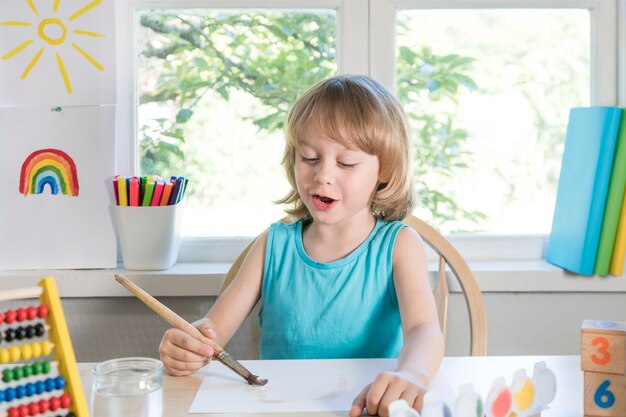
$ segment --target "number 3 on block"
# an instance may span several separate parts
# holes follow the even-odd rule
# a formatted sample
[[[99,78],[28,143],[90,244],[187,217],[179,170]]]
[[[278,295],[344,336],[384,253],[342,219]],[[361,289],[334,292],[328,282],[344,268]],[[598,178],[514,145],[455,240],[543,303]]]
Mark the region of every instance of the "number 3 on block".
[[[592,340],[592,345],[596,347],[597,351],[595,352],[598,354],[592,354],[591,358],[593,362],[599,365],[605,365],[611,361],[611,355],[609,351],[609,340],[605,337],[597,337]]]

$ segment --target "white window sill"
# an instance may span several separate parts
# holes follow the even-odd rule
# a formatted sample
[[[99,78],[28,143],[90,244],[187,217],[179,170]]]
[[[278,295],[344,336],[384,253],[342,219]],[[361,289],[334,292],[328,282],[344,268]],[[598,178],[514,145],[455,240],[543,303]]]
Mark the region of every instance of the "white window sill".
[[[2,290],[34,286],[44,276],[51,275],[55,277],[61,297],[124,297],[132,295],[114,280],[114,274],[122,274],[133,281],[154,296],[212,296],[217,295],[224,276],[230,265],[229,263],[184,263],[178,263],[168,270],[160,271],[131,271],[124,269],[60,270],[0,271],[0,286]],[[474,261],[469,263],[483,292],[626,292],[626,280],[622,277],[609,276],[605,277],[583,276],[568,273],[542,260],[528,261]],[[450,282],[450,291],[459,293],[460,287],[454,282]],[[430,267],[433,272],[436,266],[433,262]]]

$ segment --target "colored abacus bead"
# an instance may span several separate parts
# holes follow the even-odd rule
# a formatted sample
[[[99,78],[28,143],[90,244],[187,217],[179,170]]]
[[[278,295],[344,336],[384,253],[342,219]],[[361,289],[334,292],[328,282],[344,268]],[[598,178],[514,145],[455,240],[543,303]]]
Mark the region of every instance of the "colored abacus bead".
[[[37,402],[33,402],[28,405],[29,411],[30,416],[36,416],[36,415],[41,413],[41,411],[38,403]]]
[[[18,380],[24,377],[23,367],[17,367],[12,370],[13,377],[11,378],[14,380]]]
[[[42,414],[48,412],[49,410],[49,404],[47,400],[43,399],[38,402],[40,410],[40,411]]]
[[[0,349],[0,364],[5,364],[9,363],[10,359],[10,355],[8,349]]]
[[[50,392],[51,391],[55,390],[56,386],[54,379],[50,378],[47,378],[45,381],[46,391]]]
[[[42,368],[42,373],[46,374],[50,372],[51,368],[50,362],[47,360],[45,360],[41,362]]]
[[[26,310],[28,320],[34,320],[36,317],[37,319],[37,309],[33,306],[29,306]]]
[[[43,318],[47,317],[48,313],[48,307],[44,304],[40,304],[38,308],[38,316],[39,318]]]
[[[32,358],[33,354],[33,350],[31,345],[23,345],[22,348],[22,357],[24,360],[28,360]]]
[[[8,402],[13,401],[16,397],[16,395],[15,388],[11,387],[10,387],[5,390],[6,400]]]
[[[20,307],[16,311],[16,319],[18,322],[22,322],[26,320],[27,316],[27,314],[25,309]]]
[[[5,314],[1,312],[0,313],[0,324],[3,324],[5,321]]]
[[[60,408],[61,404],[61,402],[60,398],[56,397],[52,397],[49,401],[50,409],[51,411],[55,411]]]
[[[15,338],[15,330],[13,329],[7,329],[5,333],[5,341],[10,342],[14,340]]]
[[[44,334],[44,325],[41,323],[39,323],[34,326],[35,334],[37,336],[43,336]]]
[[[34,337],[35,333],[35,331],[34,326],[30,325],[28,326],[26,326],[24,330],[25,333],[25,337],[29,339]]]
[[[25,385],[26,395],[29,397],[33,396],[36,392],[35,384],[31,382],[32,383],[28,383]]]
[[[21,340],[25,338],[26,336],[26,332],[24,327],[17,327],[15,330],[15,337],[17,340]]]
[[[28,364],[23,367],[22,368],[23,376],[26,378],[31,376],[32,374],[32,364]]]
[[[16,314],[14,310],[7,310],[5,313],[5,322],[9,324],[11,324],[15,321],[16,317]]]
[[[12,407],[7,410],[7,417],[19,417],[19,412],[18,408],[14,407]]]
[[[26,390],[24,386],[20,385],[15,388],[16,398],[19,399],[20,399],[26,396]]]
[[[9,349],[10,359],[11,357],[11,362],[16,362],[20,360],[21,356],[21,351],[20,347],[16,346],[11,346]]]
[[[66,394],[62,394],[59,398],[60,398],[60,401],[61,407],[66,409],[70,407],[71,405],[71,401],[70,397]]]
[[[29,413],[29,411],[27,405],[23,404],[18,407],[20,417],[28,417]]]
[[[37,381],[35,384],[35,389],[37,394],[41,394],[41,393],[45,392],[45,383],[42,381]]]
[[[6,400],[6,396],[4,391],[2,390],[0,390],[0,403],[4,402]]]
[[[63,389],[65,386],[65,379],[61,376],[57,376],[55,379],[56,390],[57,389]]]

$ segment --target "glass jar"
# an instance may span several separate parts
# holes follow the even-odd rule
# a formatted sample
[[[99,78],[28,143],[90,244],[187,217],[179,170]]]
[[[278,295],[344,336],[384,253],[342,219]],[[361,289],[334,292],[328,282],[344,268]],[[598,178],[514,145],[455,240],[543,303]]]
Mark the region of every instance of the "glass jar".
[[[161,361],[151,358],[132,357],[113,359],[100,363],[92,369],[93,379],[91,398],[91,417],[162,417],[162,377],[163,365]]]

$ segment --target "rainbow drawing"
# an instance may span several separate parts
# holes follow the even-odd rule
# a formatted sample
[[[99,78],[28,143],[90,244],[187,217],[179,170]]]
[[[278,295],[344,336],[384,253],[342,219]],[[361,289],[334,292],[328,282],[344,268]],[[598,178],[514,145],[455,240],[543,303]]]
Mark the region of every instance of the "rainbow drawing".
[[[60,193],[69,196],[78,196],[79,192],[78,178],[75,164],[71,157],[60,149],[42,149],[32,152],[24,161],[21,168],[19,190],[23,195],[34,194],[42,194],[47,185],[52,195],[56,195]]]

